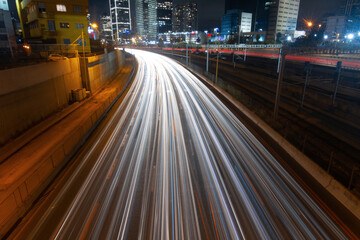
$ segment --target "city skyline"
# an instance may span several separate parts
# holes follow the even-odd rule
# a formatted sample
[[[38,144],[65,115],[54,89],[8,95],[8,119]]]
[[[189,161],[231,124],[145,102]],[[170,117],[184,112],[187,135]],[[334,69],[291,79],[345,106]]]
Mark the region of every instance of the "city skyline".
[[[303,19],[310,19],[315,22],[320,21],[323,15],[328,12],[336,12],[340,10],[339,6],[345,5],[345,0],[319,0],[315,1],[309,0],[301,0],[298,23],[300,27]],[[208,30],[212,27],[220,27],[222,15],[225,13],[225,0],[220,1],[216,0],[197,0],[199,7],[199,26],[200,30]],[[101,15],[105,14],[110,15],[109,10],[109,4],[108,0],[89,0],[89,13],[99,19]],[[15,1],[9,1],[9,6],[10,10],[13,14],[17,15],[16,10]],[[183,4],[190,1],[182,0],[174,0],[173,5],[179,4]],[[131,4],[134,5],[135,1],[133,0]]]

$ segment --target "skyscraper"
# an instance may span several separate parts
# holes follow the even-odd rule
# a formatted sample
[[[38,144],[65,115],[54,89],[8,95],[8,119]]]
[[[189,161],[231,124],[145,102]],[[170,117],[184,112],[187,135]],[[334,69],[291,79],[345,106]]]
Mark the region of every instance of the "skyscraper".
[[[264,0],[225,0],[225,12],[227,12],[229,10],[236,10],[234,9],[240,10],[243,12],[247,12],[252,14],[252,30],[256,29],[255,28],[256,21],[257,15],[257,10]]]
[[[231,9],[233,10],[228,10],[223,16],[222,18],[221,35],[228,36],[239,33],[239,29],[241,33],[251,32],[252,20],[252,13],[247,13],[242,11],[238,9]]]
[[[173,9],[172,0],[158,0],[157,3],[157,19],[158,29],[158,33],[164,33],[168,32],[172,30],[172,13]]]
[[[136,0],[135,4],[136,10],[136,26],[138,35],[150,41],[156,40],[157,34],[157,1],[155,0]]]
[[[276,40],[280,36],[288,35],[293,36],[294,32],[296,29],[299,10],[300,0],[277,0],[274,4],[270,6],[268,22],[267,37],[268,40]]]
[[[267,31],[269,14],[271,5],[275,4],[277,3],[273,0],[259,0],[258,3],[257,11],[256,13],[255,31]]]
[[[360,18],[360,0],[347,0],[346,6],[345,9],[345,15],[349,17],[355,17]]]
[[[198,29],[198,7],[197,3],[187,3],[184,5],[176,5],[173,10],[173,21],[172,19],[173,27],[173,32],[186,32],[197,31]]]
[[[123,40],[128,38],[131,28],[131,19],[130,4],[130,0],[110,0],[110,12],[112,23],[112,28],[113,32],[112,35],[112,39],[115,41],[123,41]]]
[[[1,0],[0,3],[0,9],[7,11],[9,11],[8,3],[7,0]]]
[[[100,22],[101,38],[106,40],[107,41],[111,41],[112,39],[112,24],[111,17],[105,15],[100,18]]]
[[[13,25],[11,20],[11,16],[6,0],[1,0],[0,3],[0,58],[6,56],[11,56],[13,48],[16,48],[16,43],[14,30]]]

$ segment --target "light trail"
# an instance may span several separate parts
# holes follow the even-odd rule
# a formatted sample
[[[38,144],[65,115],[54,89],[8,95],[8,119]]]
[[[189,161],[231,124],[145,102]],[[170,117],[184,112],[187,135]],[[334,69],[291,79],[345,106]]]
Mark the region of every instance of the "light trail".
[[[102,239],[271,239],[348,239],[341,230],[316,204],[265,148],[227,108],[222,102],[191,73],[171,59],[152,53],[132,49],[138,61],[138,71],[130,90],[123,102],[109,121],[109,125],[115,125],[111,135],[91,171],[73,200],[62,216],[57,216],[58,221],[51,236],[56,239],[77,239],[81,238]],[[41,224],[50,220],[52,210],[48,209],[29,237],[42,236]],[[52,205],[56,207],[63,200],[68,185],[76,183],[76,172],[60,192]],[[95,145],[85,157],[84,161],[94,154]],[[102,131],[110,131],[108,126]],[[97,140],[95,146],[101,143]]]

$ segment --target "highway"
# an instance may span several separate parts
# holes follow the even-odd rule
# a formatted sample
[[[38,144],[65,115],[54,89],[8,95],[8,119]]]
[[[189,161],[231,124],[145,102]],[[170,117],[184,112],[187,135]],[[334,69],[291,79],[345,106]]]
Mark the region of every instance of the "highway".
[[[138,72],[126,96],[96,137],[81,155],[81,160],[64,179],[61,187],[56,187],[56,195],[52,197],[48,208],[39,210],[35,217],[31,217],[32,225],[26,229],[26,239],[212,239],[349,239],[352,234],[341,229],[311,198],[252,134],[209,89],[204,86],[199,79],[173,60],[163,56],[138,50],[128,50],[135,54],[138,62]],[[91,158],[93,163],[84,176],[83,168]]]

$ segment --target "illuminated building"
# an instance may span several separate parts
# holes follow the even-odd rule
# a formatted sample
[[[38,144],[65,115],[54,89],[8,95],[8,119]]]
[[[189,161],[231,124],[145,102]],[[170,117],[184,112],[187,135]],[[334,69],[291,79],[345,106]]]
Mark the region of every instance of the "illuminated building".
[[[17,47],[16,46],[16,42],[15,35],[11,18],[11,15],[9,11],[8,5],[6,0],[1,0],[0,3],[0,57],[10,57],[12,54],[12,50]]]
[[[77,41],[78,50],[82,50],[82,43],[81,36],[83,31],[84,35],[84,39],[85,51],[90,52],[90,43],[87,31],[88,23],[87,19],[88,7],[88,0],[72,0],[71,2],[64,0],[59,0],[55,1],[49,0],[43,0],[39,2],[31,0],[17,0],[16,3],[21,25],[23,32],[23,38],[29,43],[58,44],[63,44],[67,45]]]
[[[275,40],[280,37],[282,38],[285,36],[293,36],[296,30],[299,10],[300,0],[278,0],[270,6],[268,23],[267,36],[267,40]]]
[[[172,0],[158,0],[157,3],[157,19],[158,29],[158,33],[164,33],[168,32],[172,30],[172,13],[173,9]]]
[[[112,23],[112,39],[115,41],[119,41],[121,42],[126,40],[129,39],[129,35],[131,30],[131,17],[130,4],[130,0],[110,0],[109,4],[110,6],[110,12]]]
[[[198,29],[198,7],[197,3],[187,3],[184,5],[176,5],[173,10],[173,18],[172,22],[173,26],[173,32],[188,32],[197,31]]]
[[[156,40],[157,34],[157,1],[155,0],[136,0],[135,4],[136,10],[136,26],[138,35],[150,41],[152,41]]]

